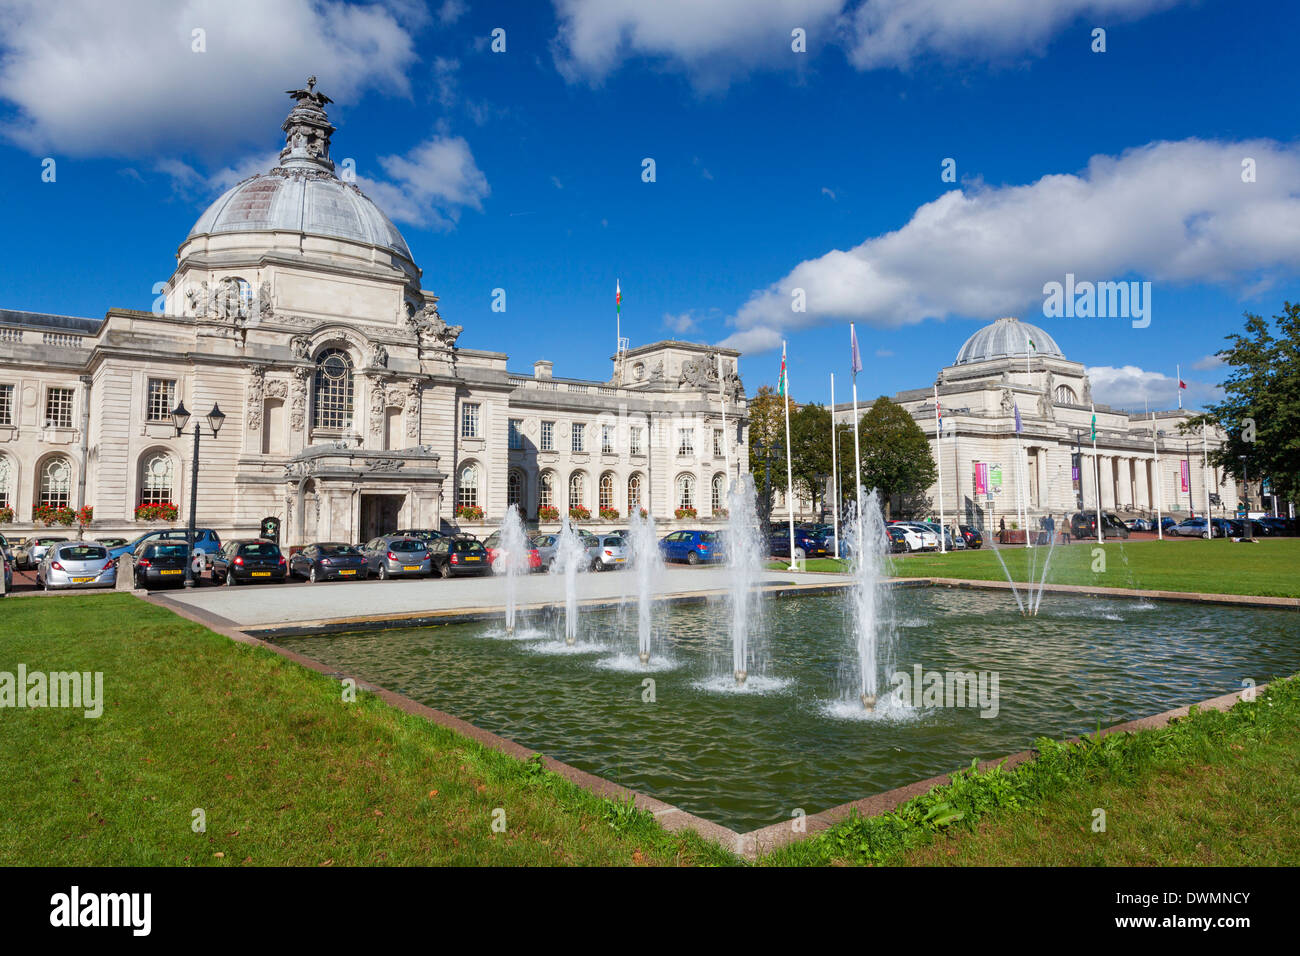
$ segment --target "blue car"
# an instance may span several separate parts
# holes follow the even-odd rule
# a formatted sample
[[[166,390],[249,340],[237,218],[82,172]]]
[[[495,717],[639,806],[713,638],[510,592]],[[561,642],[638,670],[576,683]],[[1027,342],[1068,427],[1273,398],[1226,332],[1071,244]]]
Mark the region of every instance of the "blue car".
[[[188,529],[163,529],[146,533],[124,545],[109,549],[109,556],[115,559],[126,553],[135,555],[142,544],[180,541],[183,542],[187,539]],[[205,556],[205,564],[210,565],[212,560],[221,549],[221,541],[216,532],[210,529],[196,529],[196,539],[193,550]]]
[[[723,556],[717,533],[710,531],[688,530],[670,533],[659,541],[660,552],[665,561],[685,562],[691,565],[715,560]]]
[[[795,527],[794,532],[795,547],[803,552],[805,557],[821,557],[830,553],[827,544],[828,538],[819,537],[805,529]],[[769,538],[769,549],[773,556],[790,557],[790,533],[788,527],[783,529],[777,528],[772,531]]]

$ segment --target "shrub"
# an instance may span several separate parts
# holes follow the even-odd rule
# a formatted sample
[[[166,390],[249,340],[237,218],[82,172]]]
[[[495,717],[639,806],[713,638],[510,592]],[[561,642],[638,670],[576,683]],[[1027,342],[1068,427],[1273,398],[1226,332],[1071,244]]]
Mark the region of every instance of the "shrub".
[[[77,514],[70,508],[38,504],[33,507],[33,520],[47,526],[59,525],[70,526],[77,520]]]
[[[617,508],[601,507],[599,510],[599,517],[604,520],[614,521],[620,519],[620,513]]]
[[[558,520],[559,514],[558,508],[554,506],[543,506],[539,508],[539,520],[550,521]]]
[[[583,506],[577,506],[569,508],[569,515],[570,519],[580,521],[585,521],[590,519],[591,513],[589,509]]]
[[[178,516],[178,510],[175,504],[169,502],[163,503],[140,504],[135,509],[135,521],[166,521],[171,522],[176,520]]]
[[[87,526],[93,523],[93,507],[88,505],[83,507],[76,512],[76,520],[79,526]]]
[[[15,514],[14,509],[8,506],[0,507],[0,524],[10,523],[14,520]]]
[[[461,506],[456,509],[456,516],[459,518],[472,521],[480,521],[484,518],[484,513],[482,508],[478,506]]]

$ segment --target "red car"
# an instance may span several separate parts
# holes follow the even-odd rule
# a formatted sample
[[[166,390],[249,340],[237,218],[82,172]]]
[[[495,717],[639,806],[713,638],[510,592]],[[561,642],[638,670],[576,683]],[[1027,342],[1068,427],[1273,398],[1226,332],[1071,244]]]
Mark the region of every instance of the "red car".
[[[502,552],[500,546],[500,532],[498,531],[489,536],[484,543],[488,553],[490,563],[495,571],[497,561]],[[538,549],[530,545],[528,549],[528,567],[530,571],[542,571],[542,562]]]

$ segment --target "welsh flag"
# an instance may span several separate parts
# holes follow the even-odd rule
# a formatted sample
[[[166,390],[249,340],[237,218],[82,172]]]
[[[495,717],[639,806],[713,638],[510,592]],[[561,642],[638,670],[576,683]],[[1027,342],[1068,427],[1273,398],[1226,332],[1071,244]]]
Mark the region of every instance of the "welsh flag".
[[[1028,342],[1031,351],[1035,352],[1037,351],[1036,346],[1032,339],[1029,339]]]
[[[1183,380],[1179,379],[1178,384],[1179,389],[1183,390],[1187,390],[1187,385]]]
[[[777,387],[777,394],[785,397],[788,393],[788,383],[786,363],[786,347],[783,341],[781,364]]]
[[[621,290],[619,280],[616,278],[616,312],[621,315]]]

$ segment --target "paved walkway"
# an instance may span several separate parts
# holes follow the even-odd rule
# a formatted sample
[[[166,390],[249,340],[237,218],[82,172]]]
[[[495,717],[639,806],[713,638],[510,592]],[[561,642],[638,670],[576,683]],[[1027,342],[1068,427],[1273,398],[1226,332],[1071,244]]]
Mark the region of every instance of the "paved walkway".
[[[174,603],[241,629],[304,629],[432,618],[484,617],[504,612],[506,581],[500,576],[477,578],[331,582],[314,584],[264,584],[153,592],[161,603]],[[727,572],[720,568],[667,568],[657,595],[670,598],[721,595],[728,590]],[[635,596],[637,581],[631,570],[578,574],[577,595],[583,603],[614,603]],[[559,575],[531,574],[518,581],[518,599],[520,607],[537,607],[564,603],[563,580]],[[847,575],[766,571],[760,579],[764,586],[814,590],[842,586],[851,580]]]

